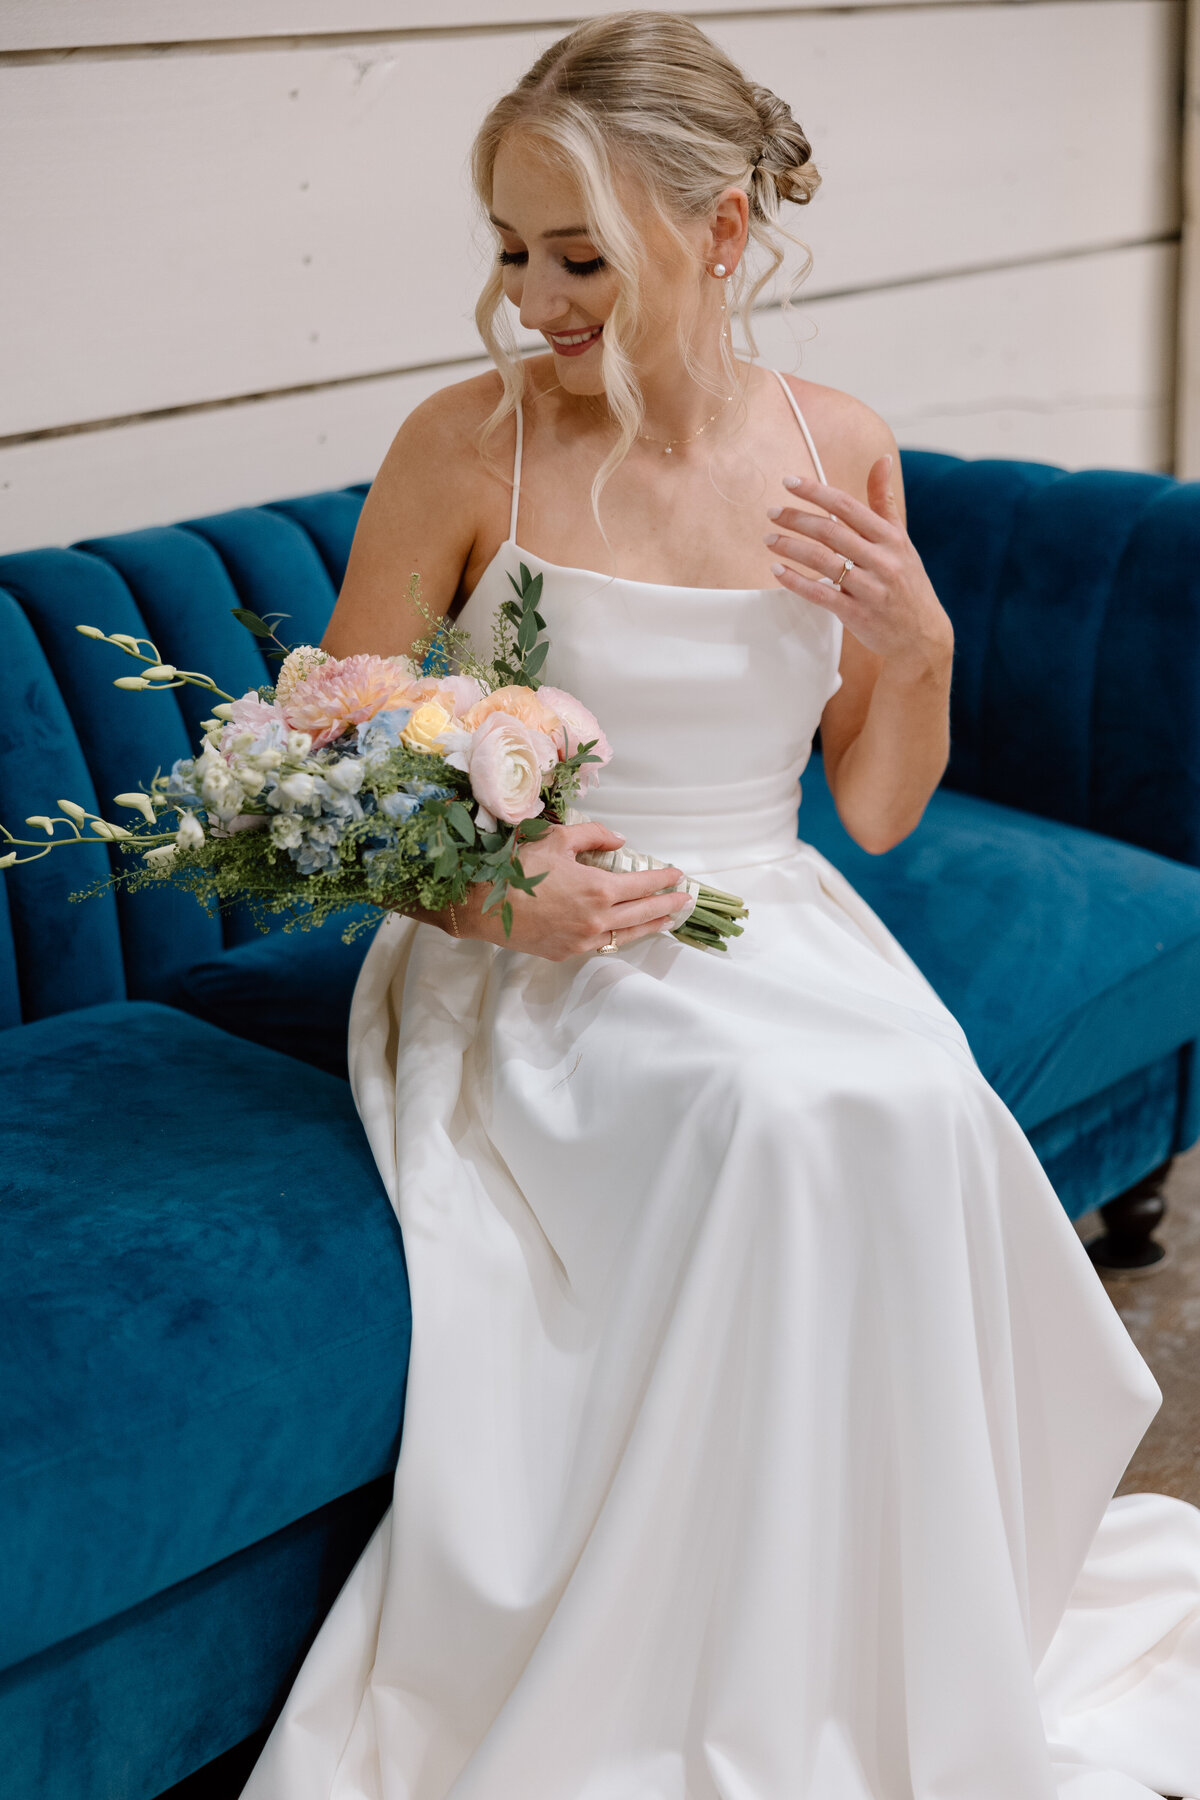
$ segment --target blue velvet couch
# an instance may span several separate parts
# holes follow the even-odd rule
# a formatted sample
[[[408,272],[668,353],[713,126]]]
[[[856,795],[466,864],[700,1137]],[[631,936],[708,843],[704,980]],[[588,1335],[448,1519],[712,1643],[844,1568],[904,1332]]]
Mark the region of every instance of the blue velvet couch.
[[[11,1800],[148,1800],[264,1726],[389,1494],[402,1424],[410,1323],[403,1243],[359,1130],[345,1079],[345,1015],[365,940],[347,948],[336,931],[258,936],[237,913],[219,921],[173,893],[68,901],[111,854],[99,844],[10,871],[0,892],[0,1039],[4,1206],[0,1211],[0,1523],[6,1555],[0,1621],[0,1771]],[[1200,489],[1159,477],[906,453],[911,531],[957,628],[952,764],[918,831],[883,858],[865,855],[839,827],[816,755],[804,780],[799,830],[838,864],[902,939],[962,1021],[984,1069],[1023,1124],[1072,1215],[1106,1202],[1130,1244],[1158,1216],[1154,1190],[1165,1163],[1200,1134],[1193,1050],[1200,1023]],[[0,818],[12,825],[64,796],[95,805],[189,750],[205,708],[193,690],[129,697],[109,684],[129,663],[74,633],[79,621],[153,637],[167,659],[247,688],[266,679],[265,664],[229,609],[284,610],[291,638],[318,640],[335,598],[365,490],[358,488],[0,560],[0,612],[10,703],[0,722]]]

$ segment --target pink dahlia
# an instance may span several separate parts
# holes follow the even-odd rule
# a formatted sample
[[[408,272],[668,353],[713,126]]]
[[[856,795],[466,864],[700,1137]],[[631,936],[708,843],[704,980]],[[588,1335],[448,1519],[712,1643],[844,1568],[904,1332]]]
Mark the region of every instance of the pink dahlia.
[[[354,725],[366,723],[379,713],[407,703],[404,696],[413,679],[407,659],[387,659],[366,653],[337,660],[328,660],[297,683],[288,696],[284,709],[289,727],[310,734],[314,750],[335,740]]]

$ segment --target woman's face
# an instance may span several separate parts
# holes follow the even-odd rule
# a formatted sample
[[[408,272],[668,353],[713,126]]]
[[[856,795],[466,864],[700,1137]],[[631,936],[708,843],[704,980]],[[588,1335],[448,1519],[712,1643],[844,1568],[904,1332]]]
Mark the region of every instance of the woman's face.
[[[603,331],[617,297],[618,281],[588,234],[582,193],[571,175],[556,164],[538,143],[513,131],[501,144],[494,163],[491,217],[499,238],[504,290],[527,330],[542,332],[554,356],[557,378],[566,391],[581,395],[603,393],[601,350]],[[620,195],[643,248],[642,300],[643,325],[638,341],[629,347],[636,371],[643,382],[665,359],[678,358],[677,322],[693,318],[706,301],[719,313],[718,282],[709,281],[713,295],[703,294],[702,256],[708,233],[704,225],[684,229],[696,240],[694,256],[684,256],[642,196],[633,188]]]

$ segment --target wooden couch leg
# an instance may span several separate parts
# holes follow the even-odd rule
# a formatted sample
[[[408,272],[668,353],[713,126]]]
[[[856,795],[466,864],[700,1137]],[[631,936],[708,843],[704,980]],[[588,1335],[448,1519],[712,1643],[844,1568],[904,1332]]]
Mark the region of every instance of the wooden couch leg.
[[[1103,1234],[1091,1240],[1086,1247],[1095,1265],[1102,1270],[1123,1271],[1148,1269],[1161,1262],[1166,1254],[1165,1248],[1153,1236],[1165,1213],[1166,1203],[1161,1191],[1163,1183],[1172,1165],[1172,1157],[1099,1209],[1105,1228]]]

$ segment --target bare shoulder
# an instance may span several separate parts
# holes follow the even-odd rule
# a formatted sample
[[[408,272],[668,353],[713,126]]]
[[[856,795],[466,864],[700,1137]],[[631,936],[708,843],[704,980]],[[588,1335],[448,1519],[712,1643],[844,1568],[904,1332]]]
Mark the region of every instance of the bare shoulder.
[[[376,481],[444,480],[450,473],[460,479],[472,476],[480,462],[479,443],[481,429],[502,396],[501,378],[494,370],[436,390],[408,413],[396,433]],[[515,427],[507,420],[505,426],[511,440]]]
[[[785,377],[808,423],[830,484],[865,499],[868,469],[882,456],[891,453],[896,460],[894,466],[899,480],[899,467],[896,438],[889,424],[865,402],[844,391],[789,374]]]

